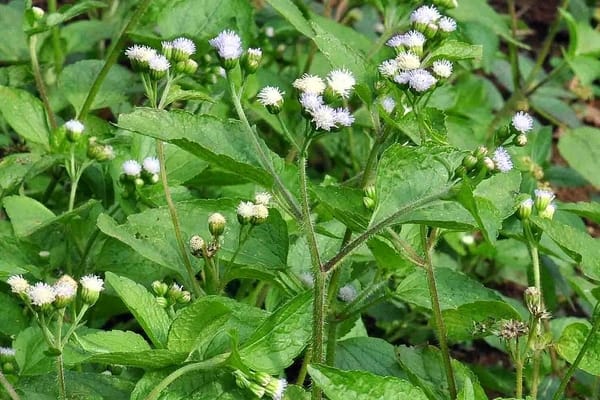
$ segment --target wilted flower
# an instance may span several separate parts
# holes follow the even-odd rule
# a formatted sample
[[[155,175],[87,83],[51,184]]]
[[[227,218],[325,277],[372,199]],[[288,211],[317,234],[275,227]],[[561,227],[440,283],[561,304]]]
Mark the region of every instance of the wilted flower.
[[[500,328],[499,336],[503,339],[508,340],[514,339],[518,337],[526,335],[528,332],[528,326],[524,322],[516,320],[508,320],[503,322]]]
[[[513,167],[512,159],[507,151],[502,147],[498,147],[495,151],[492,158],[496,169],[501,172],[505,173],[510,171]]]
[[[196,257],[202,257],[204,249],[205,243],[202,237],[198,235],[195,235],[190,238],[189,243],[191,253]]]

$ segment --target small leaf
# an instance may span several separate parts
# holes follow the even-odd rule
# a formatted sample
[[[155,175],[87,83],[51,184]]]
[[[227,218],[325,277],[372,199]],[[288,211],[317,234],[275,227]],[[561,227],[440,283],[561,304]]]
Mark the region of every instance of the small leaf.
[[[29,236],[41,227],[45,225],[56,217],[55,214],[38,201],[26,196],[7,196],[3,201],[7,214],[10,218],[16,236],[21,237]]]
[[[330,400],[371,400],[375,399],[382,400],[395,400],[399,399],[426,400],[427,398],[422,390],[405,380],[392,377],[384,377],[366,372],[356,371],[345,371],[317,364],[313,364],[308,367],[309,373],[316,385],[321,388]]]
[[[41,145],[48,150],[49,147],[49,129],[46,120],[46,115],[41,101],[24,90],[8,87],[0,86],[0,112],[8,123],[14,130],[18,134],[26,140],[32,143]]]
[[[441,59],[445,59],[455,61],[469,59],[474,59],[481,60],[484,48],[480,45],[474,45],[454,40],[449,40],[444,42],[428,55],[426,61],[433,61]]]

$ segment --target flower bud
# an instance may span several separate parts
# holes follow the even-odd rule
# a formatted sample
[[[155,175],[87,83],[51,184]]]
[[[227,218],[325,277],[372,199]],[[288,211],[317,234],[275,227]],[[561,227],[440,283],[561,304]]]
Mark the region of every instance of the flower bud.
[[[434,0],[433,3],[434,4],[440,7],[448,8],[450,9],[458,7],[458,1],[456,0]]]
[[[198,235],[195,235],[191,237],[189,241],[190,251],[192,255],[199,258],[203,257],[205,245],[205,243],[202,237]]]
[[[486,146],[479,146],[473,153],[474,156],[479,160],[483,160],[484,157],[487,156],[487,155],[489,151]]]
[[[467,173],[467,169],[462,164],[455,169],[455,175],[458,177],[462,177],[466,175]]]
[[[274,399],[282,399],[285,391],[287,387],[287,381],[284,379],[272,379],[265,387],[267,393]]]
[[[543,189],[537,189],[534,191],[535,195],[535,205],[539,214],[543,211],[549,206],[551,202],[555,197],[554,193],[552,191]]]
[[[490,171],[493,171],[495,168],[495,164],[493,160],[489,157],[484,157],[482,163],[483,161],[483,165]]]
[[[31,11],[35,21],[39,21],[44,18],[45,14],[45,12],[42,8],[35,6],[31,8]]]
[[[78,142],[81,137],[83,136],[83,132],[85,128],[83,124],[80,121],[72,119],[72,120],[67,121],[64,125],[66,132],[67,139],[71,142],[74,143]]]
[[[269,211],[267,207],[261,204],[255,204],[253,207],[253,215],[251,221],[252,225],[259,225],[263,223],[267,220],[269,213]]]
[[[104,290],[104,281],[96,275],[88,275],[80,278],[82,300],[85,304],[92,305],[98,300],[101,291]]]
[[[191,293],[188,291],[182,291],[179,297],[176,299],[177,303],[181,304],[185,304],[190,302],[191,300]]]
[[[173,283],[169,288],[167,292],[167,297],[169,301],[169,303],[173,304],[173,303],[177,302],[177,300],[181,295],[183,291],[183,287],[182,286],[177,284],[178,283]]]
[[[462,164],[467,170],[471,170],[477,165],[478,161],[478,159],[473,155],[469,154],[463,158]]]
[[[249,48],[244,55],[242,59],[242,67],[247,74],[252,74],[256,72],[260,65],[262,58],[262,50],[259,48]]]
[[[265,387],[272,381],[275,379],[270,374],[263,372],[256,372],[252,374],[252,379],[262,386]]]
[[[374,209],[376,204],[374,200],[372,198],[368,197],[363,197],[363,203],[366,208],[370,210]]]
[[[167,292],[169,288],[167,284],[163,282],[157,280],[152,283],[152,288],[156,295],[159,296],[164,296]]]
[[[529,218],[531,216],[533,207],[533,201],[530,197],[520,203],[518,210],[518,215],[521,220],[525,220]]]
[[[141,178],[136,178],[134,181],[134,185],[138,188],[139,188],[143,187],[145,183],[143,179]]]
[[[516,146],[523,147],[527,145],[528,141],[527,136],[524,134],[520,134],[516,136],[515,136],[513,140],[513,142]]]
[[[169,306],[169,302],[166,298],[162,296],[157,296],[159,297],[155,297],[155,299],[158,305],[162,308],[166,308]]]
[[[212,235],[216,237],[221,236],[225,230],[226,220],[222,214],[218,213],[214,213],[209,216],[208,221],[209,230]]]
[[[176,72],[184,73],[189,75],[193,75],[196,71],[198,68],[198,64],[194,60],[190,59],[187,60],[178,62],[175,67]]]
[[[233,373],[234,377],[235,377],[236,385],[241,388],[244,389],[248,388],[251,384],[251,382],[248,378],[248,376],[241,371],[236,369]]]
[[[266,389],[263,387],[251,381],[248,387],[248,388],[256,397],[261,398],[266,394]]]
[[[0,347],[0,363],[10,363],[14,361],[16,352],[13,348],[5,347]]]
[[[162,53],[167,59],[172,60],[173,58],[173,42],[169,41],[162,41],[161,44],[161,51]]]
[[[550,204],[543,210],[538,210],[538,215],[542,218],[550,220],[554,219],[553,218],[553,216],[556,210],[556,206],[554,204]]]
[[[524,298],[526,305],[528,309],[532,315],[536,315],[539,311],[541,302],[541,294],[539,290],[535,287],[528,287],[524,293]]]

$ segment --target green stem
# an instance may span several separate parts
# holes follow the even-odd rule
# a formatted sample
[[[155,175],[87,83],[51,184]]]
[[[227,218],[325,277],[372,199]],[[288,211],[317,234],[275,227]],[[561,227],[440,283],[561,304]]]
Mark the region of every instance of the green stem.
[[[214,369],[224,364],[229,356],[230,354],[226,353],[207,360],[186,365],[176,370],[163,379],[150,393],[144,400],[156,400],[160,396],[161,392],[169,386],[173,382],[185,374],[192,371]]]
[[[540,366],[541,356],[540,352],[536,350],[534,353],[533,359],[532,374],[531,391],[530,395],[533,400],[537,399],[538,390],[540,374]]]
[[[520,82],[520,71],[519,66],[517,44],[513,41],[508,42],[509,50],[509,55],[510,61],[513,86],[513,91],[521,91]],[[515,0],[508,0],[508,8],[511,20],[511,26],[512,36],[515,41],[517,40],[516,34],[517,28],[517,24],[518,18],[516,14]]]
[[[523,363],[519,360],[515,360],[516,379],[515,396],[518,400],[522,398],[523,386]]]
[[[275,185],[289,207],[294,217],[299,221],[302,219],[302,213],[295,199],[283,183],[273,166],[271,160],[269,160],[262,147],[254,130],[251,126],[246,116],[242,106],[240,97],[236,94],[235,85],[231,77],[228,72],[228,78],[232,100],[237,113],[245,128],[253,144],[255,150],[258,155],[262,165],[270,174],[274,181]]]
[[[64,343],[68,343],[68,341],[77,328],[83,317],[89,308],[90,307],[88,304],[84,303],[81,308],[76,318],[75,318],[66,334],[63,338],[62,341]]]
[[[34,35],[29,38],[29,50],[31,61],[32,68],[37,88],[49,121],[51,130],[53,131],[57,129],[57,123],[49,101],[46,89],[45,83],[44,83],[38,58],[36,48],[37,40],[37,36]]]
[[[67,400],[66,385],[64,371],[64,367],[63,356],[62,352],[64,347],[62,339],[62,330],[65,311],[65,307],[58,310],[57,327],[55,338],[56,346],[60,354],[58,354],[56,358],[57,372],[59,395],[60,400]]]
[[[60,27],[56,26],[51,29],[51,35],[53,50],[54,60],[54,64],[55,70],[57,75],[59,75],[62,69],[63,57],[60,40],[60,33],[59,28]],[[53,13],[57,12],[57,0],[48,0],[47,4],[49,13]]]
[[[0,369],[0,382],[12,400],[21,400],[14,388],[2,372]]]
[[[281,126],[283,131],[286,138],[294,148],[297,151],[301,150],[298,144],[285,123],[281,117],[280,113],[279,112],[276,116]]]
[[[195,277],[195,273],[182,236],[181,230],[176,208],[171,195],[166,172],[165,158],[164,143],[159,139],[156,140],[157,155],[160,166],[160,177],[167,203],[168,208],[180,254],[184,263],[195,297],[200,297],[203,293]]]
[[[92,249],[94,244],[100,233],[100,230],[96,225],[93,232],[90,236],[87,241],[80,259],[80,262],[77,270],[81,271],[84,266],[88,256]],[[115,203],[108,209],[107,214],[112,217],[119,209],[119,204]]]
[[[137,23],[151,2],[153,0],[140,0],[139,4],[128,22],[121,31],[117,40],[110,50],[104,65],[96,78],[87,96],[81,109],[78,114],[77,119],[84,120],[89,112],[94,100],[102,85],[110,69],[116,62],[127,40],[127,32],[131,30]]]
[[[539,255],[538,248],[536,244],[530,241],[529,246],[530,251],[532,260],[532,269],[534,280],[534,285],[540,294],[539,305],[541,307],[543,303],[542,297],[541,279],[540,268]]]
[[[569,382],[575,371],[585,355],[593,341],[594,337],[596,333],[600,327],[600,316],[598,316],[598,312],[600,308],[600,302],[598,302],[593,313],[593,317],[594,321],[592,326],[587,336],[585,341],[580,350],[576,358],[568,370],[563,378],[559,387],[553,396],[553,400],[559,400],[564,398],[564,393]]]
[[[447,341],[447,332],[442,315],[437,288],[431,254],[435,245],[437,234],[437,228],[432,228],[429,239],[427,233],[427,227],[421,224],[421,238],[425,255],[425,267],[427,275],[427,280],[434,318],[444,366],[451,399],[455,399],[457,395],[456,385]]]
[[[307,375],[307,369],[312,357],[312,350],[310,347],[306,350],[305,355],[301,367],[296,380],[296,385],[301,386],[303,386],[305,380]]]

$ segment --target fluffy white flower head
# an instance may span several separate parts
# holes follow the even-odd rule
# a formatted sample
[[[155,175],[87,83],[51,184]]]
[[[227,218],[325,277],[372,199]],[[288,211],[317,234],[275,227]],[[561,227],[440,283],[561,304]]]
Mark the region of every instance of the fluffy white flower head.
[[[394,76],[398,72],[399,68],[398,64],[396,60],[397,59],[389,59],[391,60],[386,60],[381,63],[378,68],[378,69],[380,73],[383,77],[390,78]]]
[[[327,82],[329,86],[333,92],[339,95],[343,98],[348,98],[353,88],[356,83],[356,81],[352,73],[346,69],[338,69],[330,72],[327,78]]]
[[[144,170],[151,174],[158,174],[160,171],[160,163],[157,157],[147,157],[143,160],[142,165]]]
[[[54,301],[56,297],[56,293],[53,287],[47,284],[48,283],[39,282],[34,285],[30,286],[27,293],[32,303],[37,306],[44,306],[50,304]]]
[[[316,128],[321,130],[330,131],[331,129],[336,127],[337,120],[336,119],[336,110],[331,107],[327,105],[322,105],[312,110],[312,120],[315,124]]]
[[[402,85],[408,84],[410,81],[411,75],[410,71],[401,71],[401,72],[394,76],[394,81],[399,84]]]
[[[269,206],[272,196],[270,193],[266,192],[258,192],[257,194],[256,192],[254,199],[256,204],[263,204],[261,205]]]
[[[396,34],[398,35],[395,35],[386,42],[386,45],[393,48],[399,47],[403,45],[404,45],[404,35],[400,34]]]
[[[357,296],[358,294],[356,290],[352,285],[348,284],[339,289],[338,296],[339,299],[345,302],[350,302],[354,300]]]
[[[440,18],[440,14],[436,7],[432,6],[422,6],[417,9],[411,13],[410,20],[412,23],[427,24],[435,22]]]
[[[177,50],[189,56],[195,53],[196,51],[196,47],[195,43],[191,40],[187,38],[183,37],[179,37],[181,38],[177,38],[170,43],[173,49]]]
[[[125,175],[132,176],[138,176],[140,173],[142,169],[141,165],[136,161],[134,160],[128,160],[123,163],[122,168],[123,171]]]
[[[243,202],[240,202],[236,209],[236,211],[237,215],[243,218],[247,218],[248,219],[254,216],[254,204],[251,202],[247,202],[241,201]]]
[[[157,54],[151,58],[148,62],[148,66],[151,70],[161,72],[167,71],[170,67],[170,63],[166,57],[162,55],[158,54]]]
[[[27,280],[21,275],[13,275],[8,278],[7,282],[10,286],[13,293],[19,294],[26,293],[30,286]]]
[[[441,78],[446,78],[450,77],[453,71],[453,63],[447,60],[438,60],[433,63],[432,69],[435,75],[436,75]]]
[[[259,103],[264,106],[271,105],[280,105],[283,101],[283,92],[279,88],[271,86],[266,86],[259,92],[257,96]]]
[[[218,213],[212,213],[208,218],[208,223],[211,224],[224,224],[226,223],[226,219],[225,218],[222,214]]]
[[[77,286],[75,286],[67,282],[62,281],[64,282],[58,282],[53,286],[55,293],[56,297],[65,298],[69,299],[75,296],[77,290]]]
[[[527,113],[522,111],[518,111],[512,118],[512,126],[518,131],[524,134],[530,132],[533,127],[533,120],[531,116]]]
[[[341,126],[348,127],[352,125],[355,119],[355,118],[350,112],[347,108],[337,108],[335,111],[335,119],[336,125]]]
[[[208,41],[212,47],[216,49],[220,57],[224,59],[238,59],[241,55],[243,51],[241,43],[241,39],[238,34],[230,30],[226,30],[221,32],[218,36]]]
[[[500,146],[495,151],[492,158],[493,161],[497,170],[504,173],[509,172],[513,167],[512,160],[508,152],[504,148]]]
[[[284,393],[287,387],[287,380],[283,379],[273,379],[266,387],[267,391],[271,396],[273,400],[283,400]]]
[[[315,94],[322,94],[326,87],[326,85],[322,78],[315,75],[305,74],[300,78],[296,79],[293,83],[293,87],[304,93]]]
[[[457,27],[456,21],[452,18],[445,16],[438,21],[438,26],[441,32],[449,33],[455,31]]]
[[[156,50],[148,46],[140,45],[134,45],[125,50],[125,55],[131,60],[142,62],[149,62],[150,59],[157,55]]]
[[[92,275],[87,275],[81,278],[80,282],[83,288],[92,292],[98,292],[98,293],[104,290],[104,282],[100,277],[90,274]]]
[[[403,44],[408,47],[422,47],[426,41],[426,37],[420,32],[418,31],[412,30],[402,35]]]
[[[389,114],[391,114],[394,110],[396,106],[396,102],[395,101],[392,97],[388,96],[386,96],[380,100],[381,105],[385,111]]]
[[[419,68],[421,63],[420,62],[420,58],[415,54],[411,52],[402,52],[397,55],[396,59],[399,69],[404,70],[414,70]]]
[[[310,113],[314,110],[320,106],[324,104],[323,98],[319,95],[311,93],[302,93],[300,96],[299,101],[303,108]]]
[[[417,69],[409,72],[409,86],[418,92],[423,92],[429,89],[436,84],[437,80],[433,75],[426,70],[422,69]]]
[[[79,121],[74,119],[70,119],[72,120],[67,121],[64,125],[67,130],[74,133],[79,134],[83,132],[85,128],[83,124]]]
[[[260,220],[264,220],[268,218],[269,212],[268,208],[265,205],[261,204],[255,204],[254,203],[253,208],[252,216]]]

